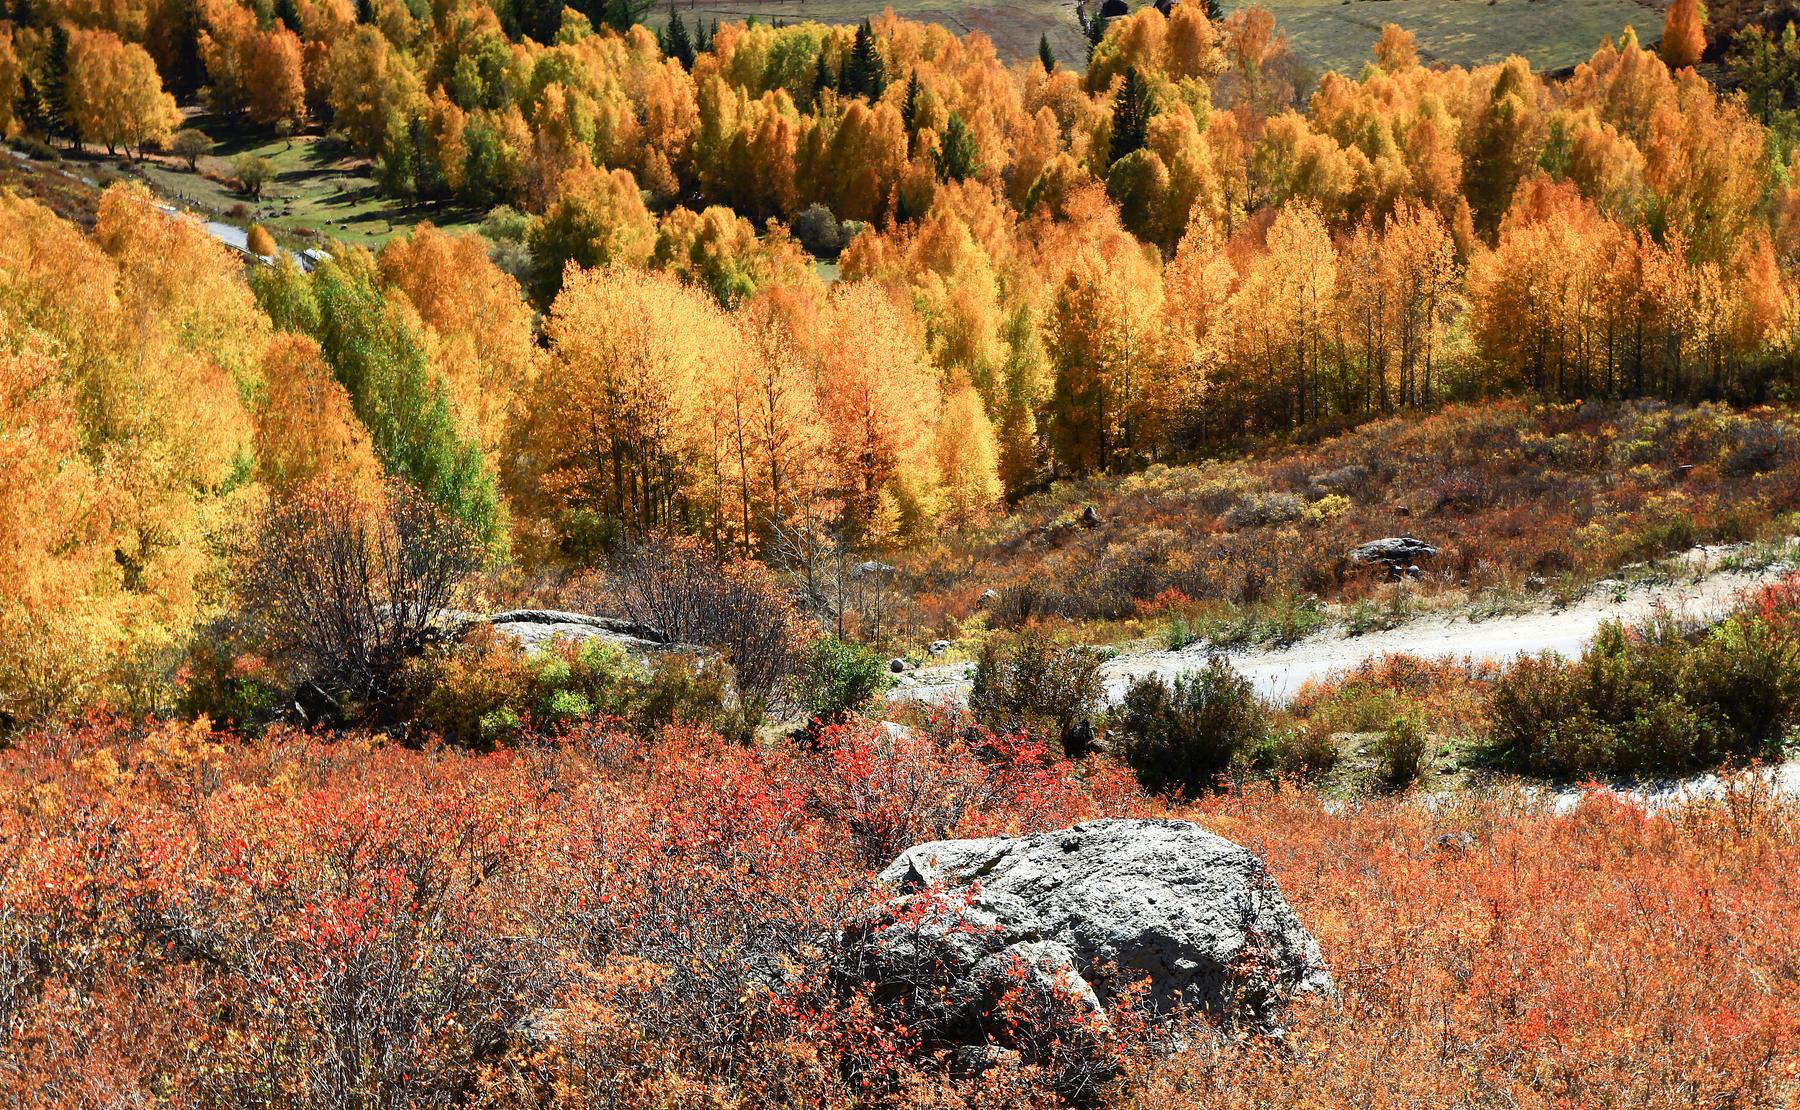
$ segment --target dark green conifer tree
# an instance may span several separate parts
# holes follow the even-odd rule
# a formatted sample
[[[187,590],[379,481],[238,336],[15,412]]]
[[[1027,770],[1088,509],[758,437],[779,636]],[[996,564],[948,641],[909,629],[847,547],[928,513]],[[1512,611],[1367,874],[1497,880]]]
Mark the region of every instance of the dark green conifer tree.
[[[1038,48],[1039,61],[1046,73],[1054,72],[1056,65],[1056,58],[1048,41],[1047,34],[1042,34]]]
[[[864,97],[872,103],[880,99],[886,87],[885,68],[869,21],[865,19],[857,29],[850,57],[845,64],[842,79],[842,91],[847,95]]]
[[[948,118],[937,154],[936,163],[938,178],[945,181],[962,181],[978,174],[981,168],[978,147],[973,136],[959,113],[952,112]]]
[[[1149,118],[1154,110],[1149,89],[1133,67],[1126,69],[1119,90],[1114,96],[1110,149],[1110,162],[1116,162],[1144,146]]]
[[[910,72],[902,107],[902,122],[909,139],[909,144],[917,125],[917,112],[920,89],[916,69]]]
[[[674,59],[686,70],[692,70],[695,59],[695,49],[684,22],[678,11],[671,4],[671,13],[666,32],[664,50],[665,55]]]
[[[67,83],[69,72],[69,37],[67,29],[60,21],[50,24],[48,41],[38,73],[33,82],[36,104],[31,106],[34,121],[48,138],[67,132],[72,135],[67,102]]]
[[[817,57],[815,73],[812,85],[812,107],[816,110],[826,90],[836,90],[840,87],[838,77],[829,67],[824,49],[822,46]]]

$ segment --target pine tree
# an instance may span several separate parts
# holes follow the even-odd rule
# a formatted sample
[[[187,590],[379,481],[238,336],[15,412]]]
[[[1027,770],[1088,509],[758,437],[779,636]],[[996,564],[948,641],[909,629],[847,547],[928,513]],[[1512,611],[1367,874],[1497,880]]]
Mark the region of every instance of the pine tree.
[[[918,100],[920,90],[916,69],[910,72],[902,107],[902,122],[909,139],[909,142],[916,129]]]
[[[684,23],[678,11],[671,4],[671,14],[666,33],[665,54],[679,62],[685,70],[691,70],[695,60],[695,49]]]
[[[70,131],[67,92],[69,69],[69,34],[64,25],[59,22],[51,24],[49,38],[39,76],[34,83],[37,102],[33,114],[47,137],[52,137],[66,130]]]
[[[952,112],[948,118],[945,130],[937,155],[937,172],[941,181],[962,181],[979,173],[981,169],[978,145],[959,113]]]
[[[1148,121],[1154,109],[1148,88],[1138,74],[1134,66],[1126,69],[1120,88],[1114,99],[1110,151],[1110,162],[1116,162],[1144,146]]]
[[[1042,34],[1038,48],[1039,61],[1046,73],[1054,72],[1056,65],[1056,58],[1048,41],[1047,34]]]
[[[1086,29],[1090,45],[1090,58],[1094,49],[1104,40],[1109,20],[1102,10],[1097,7],[1096,12],[1086,25]]]
[[[640,5],[632,0],[605,0],[602,6],[602,22],[608,27],[622,35],[629,31],[632,27],[641,21],[648,7]]]
[[[885,90],[886,82],[884,63],[879,53],[870,23],[866,18],[857,29],[850,57],[844,67],[842,89],[847,95],[864,97],[872,103],[879,100]]]
[[[1225,21],[1225,13],[1222,6],[1221,0],[1204,0],[1205,14],[1209,22],[1217,24]]]
[[[821,48],[818,56],[812,88],[812,102],[815,110],[826,90],[839,90],[840,84],[828,65],[824,50]]]

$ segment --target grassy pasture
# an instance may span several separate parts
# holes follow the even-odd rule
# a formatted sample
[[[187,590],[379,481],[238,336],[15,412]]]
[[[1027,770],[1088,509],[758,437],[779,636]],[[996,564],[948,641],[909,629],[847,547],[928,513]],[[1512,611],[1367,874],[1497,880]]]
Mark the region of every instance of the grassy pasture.
[[[1526,57],[1537,70],[1558,70],[1587,60],[1605,37],[1617,37],[1628,24],[1636,27],[1640,40],[1653,42],[1661,33],[1662,11],[1633,0],[1271,0],[1278,27],[1285,30],[1296,53],[1314,70],[1355,74],[1368,59],[1384,23],[1397,23],[1411,30],[1418,41],[1422,62],[1470,66],[1499,61],[1515,53]]]
[[[289,139],[269,137],[266,132],[234,128],[214,117],[197,116],[187,121],[215,139],[214,149],[198,161],[199,172],[191,172],[179,158],[161,157],[144,162],[138,170],[157,192],[174,203],[234,223],[259,222],[293,245],[322,245],[328,238],[355,245],[374,246],[426,219],[445,227],[478,221],[480,214],[468,209],[431,204],[410,204],[380,195],[366,159],[357,159],[341,140],[314,134],[298,134]],[[231,185],[233,159],[244,153],[253,153],[274,162],[278,174],[265,188],[261,201],[248,201]],[[249,208],[249,215],[239,215],[239,205]]]
[[[1587,59],[1605,36],[1616,36],[1630,23],[1647,42],[1661,33],[1661,3],[1632,0],[1266,0],[1297,53],[1312,70],[1357,73],[1368,58],[1383,23],[1396,22],[1415,32],[1423,61],[1470,65],[1500,60],[1514,53],[1527,57],[1537,69],[1553,71]],[[1007,0],[978,6],[958,0],[902,0],[892,6],[902,16],[941,24],[960,34],[978,30],[991,38],[1003,59],[1035,58],[1040,35],[1047,35],[1062,64],[1084,66],[1087,46],[1076,20],[1073,0]],[[853,22],[880,12],[882,5],[874,0],[679,0],[677,6],[691,26],[694,18],[727,22],[754,17],[761,22]],[[1245,6],[1244,0],[1224,0],[1227,11]]]

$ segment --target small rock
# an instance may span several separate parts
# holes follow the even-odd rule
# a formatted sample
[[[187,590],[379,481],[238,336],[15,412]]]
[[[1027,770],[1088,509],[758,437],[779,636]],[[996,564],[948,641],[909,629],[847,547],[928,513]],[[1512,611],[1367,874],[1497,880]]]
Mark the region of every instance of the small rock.
[[[977,598],[976,603],[977,608],[982,608],[993,602],[998,600],[999,594],[997,590],[990,588],[983,591]]]
[[[908,668],[908,664],[903,658],[895,657],[890,660],[888,665],[891,672],[897,674],[902,673]]]
[[[852,579],[859,579],[876,574],[892,574],[898,569],[891,565],[872,560],[856,564],[852,569],[850,575]]]
[[[1440,851],[1455,853],[1460,853],[1472,849],[1475,845],[1475,838],[1471,833],[1464,831],[1453,833],[1446,833],[1439,836],[1436,840],[1436,848]]]
[[[928,647],[928,652],[934,656],[940,656],[946,653],[949,649],[951,645],[948,640],[939,639],[932,642]]]
[[[1094,744],[1094,729],[1091,721],[1084,719],[1078,721],[1066,731],[1062,738],[1065,757],[1073,760],[1083,758],[1092,751]]]
[[[1093,505],[1085,505],[1080,520],[1081,526],[1085,528],[1094,528],[1100,526],[1102,521]]]
[[[1536,591],[1544,589],[1547,584],[1546,580],[1541,576],[1533,575],[1527,577],[1524,581],[1524,587],[1528,590]]]
[[[1408,506],[1404,505],[1395,505],[1393,511],[1397,517],[1406,518],[1410,516],[1410,510]]]
[[[1418,565],[1414,564],[1406,567],[1404,572],[1407,577],[1417,579],[1423,577],[1423,571]]]
[[[1410,536],[1384,538],[1363,543],[1352,549],[1348,557],[1354,562],[1364,564],[1380,563],[1403,567],[1422,559],[1427,559],[1438,554],[1438,549],[1429,543]]]
[[[997,1045],[964,1045],[956,1048],[952,1055],[949,1072],[952,1079],[962,1081],[975,1079],[989,1071],[1001,1067],[1016,1067],[1021,1062],[1020,1053]]]

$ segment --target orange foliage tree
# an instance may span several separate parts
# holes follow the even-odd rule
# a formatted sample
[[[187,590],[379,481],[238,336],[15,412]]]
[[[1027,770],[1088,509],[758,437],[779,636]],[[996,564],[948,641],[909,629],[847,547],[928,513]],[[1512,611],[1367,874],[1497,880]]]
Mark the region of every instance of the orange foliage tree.
[[[1673,68],[1691,67],[1699,61],[1706,48],[1705,21],[1698,0],[1672,0],[1666,12],[1664,28],[1658,47],[1662,59]]]

